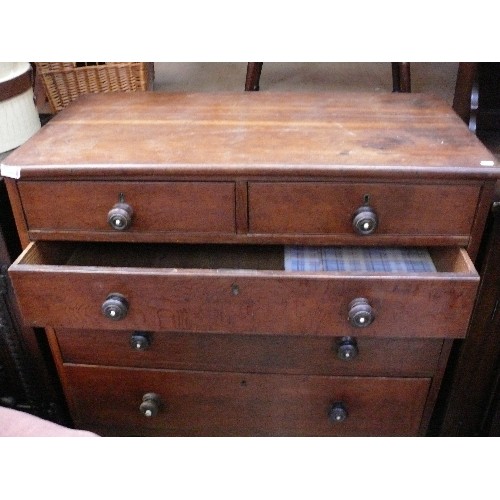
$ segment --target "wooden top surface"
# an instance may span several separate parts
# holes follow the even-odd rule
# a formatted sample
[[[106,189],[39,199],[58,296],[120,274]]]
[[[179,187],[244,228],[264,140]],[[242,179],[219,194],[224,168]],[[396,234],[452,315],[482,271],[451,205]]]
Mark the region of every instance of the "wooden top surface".
[[[148,178],[161,175],[192,176],[328,175],[353,176],[376,175],[500,177],[496,159],[479,141],[446,103],[437,97],[421,94],[375,93],[292,93],[256,92],[184,94],[149,92],[126,93],[83,96],[57,115],[32,138],[3,161],[2,174],[22,178],[139,176]]]

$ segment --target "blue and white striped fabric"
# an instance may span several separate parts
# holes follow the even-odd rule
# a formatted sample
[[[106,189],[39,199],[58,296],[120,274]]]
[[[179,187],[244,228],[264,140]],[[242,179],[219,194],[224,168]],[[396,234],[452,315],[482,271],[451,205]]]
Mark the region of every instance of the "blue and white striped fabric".
[[[319,247],[285,246],[285,271],[335,271],[340,272],[344,271],[379,272],[437,272],[427,248],[394,248],[372,247]]]

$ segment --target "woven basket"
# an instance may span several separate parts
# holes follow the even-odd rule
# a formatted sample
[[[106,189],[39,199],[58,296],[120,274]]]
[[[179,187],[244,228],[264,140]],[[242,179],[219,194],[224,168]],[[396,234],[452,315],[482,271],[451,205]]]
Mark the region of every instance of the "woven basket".
[[[41,78],[47,98],[52,109],[55,113],[66,107],[71,102],[82,94],[123,91],[127,92],[153,90],[154,68],[153,63],[129,62],[86,63],[64,62],[36,62],[37,75]]]

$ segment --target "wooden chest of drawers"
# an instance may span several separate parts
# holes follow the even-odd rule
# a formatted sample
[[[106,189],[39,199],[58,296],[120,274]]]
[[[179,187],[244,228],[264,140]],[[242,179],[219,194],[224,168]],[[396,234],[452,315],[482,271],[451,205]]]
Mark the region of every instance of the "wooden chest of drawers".
[[[390,94],[144,94],[134,95],[100,95],[84,97],[59,114],[30,141],[10,156],[3,169],[25,250],[9,270],[25,323],[45,328],[75,426],[107,435],[416,435],[426,433],[453,339],[464,337],[480,280],[473,264],[499,170],[494,159],[446,105],[431,96]],[[326,248],[428,248],[433,271],[289,270],[283,257],[290,246]]]

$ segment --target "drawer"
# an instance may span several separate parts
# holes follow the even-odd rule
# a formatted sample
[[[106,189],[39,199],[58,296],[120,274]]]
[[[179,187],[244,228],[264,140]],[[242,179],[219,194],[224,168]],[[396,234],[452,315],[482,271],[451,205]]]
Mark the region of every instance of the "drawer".
[[[85,330],[57,329],[57,339],[64,364],[90,364],[144,368],[205,371],[241,371],[253,373],[274,373],[336,375],[405,376],[432,376],[436,369],[443,342],[438,339],[382,339],[338,337],[337,338],[308,336],[218,334],[177,332],[136,332],[105,330]]]
[[[425,378],[376,378],[195,372],[162,371],[81,366],[66,366],[65,375],[68,390],[70,409],[76,426],[121,435],[209,435],[213,436],[232,435],[255,436],[261,435],[284,436],[366,436],[417,435],[430,381]],[[147,408],[154,416],[147,417],[139,410],[146,394],[156,394],[158,399],[146,397],[145,412]],[[335,420],[334,415],[347,418],[340,421]]]
[[[414,273],[352,272],[284,272],[284,248],[278,246],[186,245],[40,242],[31,243],[8,270],[25,320],[29,325],[89,329],[255,333],[388,337],[464,337],[473,304],[479,277],[466,252],[457,248],[433,249],[431,253],[437,272]]]
[[[423,240],[428,244],[430,237],[448,239],[452,237],[462,238],[467,244],[475,214],[480,190],[478,185],[410,184],[369,183],[287,182],[250,182],[248,189],[249,221],[249,232],[253,234],[280,235],[335,235],[340,244],[359,244],[360,239],[371,244],[377,241],[391,241],[399,236],[416,241]],[[368,204],[378,224],[370,235],[359,234],[353,227],[353,220],[357,211],[362,207],[365,211]]]
[[[141,233],[235,233],[235,197],[234,182],[97,182],[19,181],[18,186],[30,235],[34,239],[41,234],[49,232],[62,232],[70,234],[95,233],[108,233],[112,236],[119,234],[122,239]],[[110,216],[118,214],[118,219],[122,225],[115,230],[108,221],[108,215],[115,205],[122,203],[128,205],[131,209],[130,225],[125,224],[128,220],[127,207],[116,207]]]

